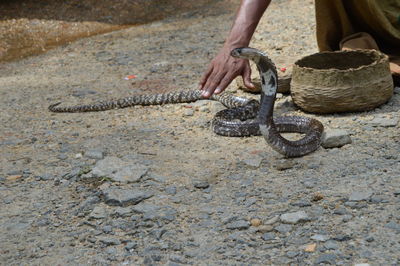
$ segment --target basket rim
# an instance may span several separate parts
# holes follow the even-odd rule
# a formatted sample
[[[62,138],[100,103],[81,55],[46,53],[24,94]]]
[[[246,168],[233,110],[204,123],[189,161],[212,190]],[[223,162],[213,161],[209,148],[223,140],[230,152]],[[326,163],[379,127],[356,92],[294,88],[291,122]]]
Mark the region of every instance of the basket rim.
[[[319,72],[330,72],[334,71],[340,73],[347,73],[357,71],[377,65],[385,61],[389,63],[389,57],[383,53],[378,50],[372,49],[355,49],[351,50],[331,51],[326,51],[318,52],[308,55],[299,59],[294,62],[293,67],[294,68]],[[317,68],[304,66],[300,66],[298,63],[303,60],[317,55],[332,54],[345,54],[348,53],[356,53],[369,55],[373,54],[379,57],[371,63],[354,68],[348,68],[344,69],[332,68],[321,69]]]

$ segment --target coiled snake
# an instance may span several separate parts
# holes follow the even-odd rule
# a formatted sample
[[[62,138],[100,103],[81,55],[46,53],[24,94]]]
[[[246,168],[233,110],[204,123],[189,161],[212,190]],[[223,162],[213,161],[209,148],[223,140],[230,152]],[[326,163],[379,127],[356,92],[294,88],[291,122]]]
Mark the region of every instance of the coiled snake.
[[[217,113],[212,122],[212,126],[215,133],[226,136],[240,136],[263,135],[268,144],[275,150],[287,157],[295,157],[302,156],[314,151],[319,147],[323,130],[323,125],[317,120],[311,118],[296,116],[284,116],[273,119],[273,109],[276,95],[277,85],[277,72],[274,64],[264,53],[252,48],[236,48],[231,53],[232,56],[251,60],[255,62],[258,68],[262,82],[261,103],[257,101],[225,94],[219,95],[212,95],[210,100],[215,100],[220,102],[228,108]],[[58,106],[60,103],[53,104],[49,106],[49,110],[53,112],[84,112],[101,111],[120,108],[124,108],[136,105],[158,105],[172,103],[176,103],[191,102],[202,99],[201,91],[197,90],[186,90],[177,92],[149,95],[140,95],[86,105],[82,105],[62,107]],[[306,134],[303,138],[295,141],[290,141],[284,138],[279,134],[283,132],[294,132]]]

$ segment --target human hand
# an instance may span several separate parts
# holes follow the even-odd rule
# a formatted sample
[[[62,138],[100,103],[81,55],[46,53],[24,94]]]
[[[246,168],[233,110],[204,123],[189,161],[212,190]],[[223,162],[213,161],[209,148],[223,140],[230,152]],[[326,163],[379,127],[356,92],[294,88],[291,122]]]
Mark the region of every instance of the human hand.
[[[244,85],[250,89],[254,89],[255,87],[250,78],[251,74],[251,69],[248,60],[237,58],[232,57],[230,53],[233,48],[224,46],[221,50],[211,62],[207,69],[203,75],[199,83],[199,89],[202,90],[202,95],[204,98],[208,98],[214,93],[218,94],[224,91],[228,85],[232,82],[233,79],[240,75],[243,77]]]

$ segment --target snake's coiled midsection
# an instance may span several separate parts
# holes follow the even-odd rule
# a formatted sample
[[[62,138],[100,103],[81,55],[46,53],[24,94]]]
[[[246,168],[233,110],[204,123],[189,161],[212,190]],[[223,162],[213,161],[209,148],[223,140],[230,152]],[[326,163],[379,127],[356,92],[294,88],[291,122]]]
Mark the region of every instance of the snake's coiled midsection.
[[[309,118],[296,116],[284,116],[273,119],[273,108],[275,100],[277,87],[277,75],[275,66],[269,58],[258,50],[250,48],[240,48],[232,51],[232,56],[245,58],[252,60],[257,64],[260,74],[262,83],[261,102],[231,95],[226,93],[219,95],[212,95],[210,100],[219,101],[228,108],[217,113],[212,122],[213,131],[217,134],[226,136],[237,137],[263,135],[269,145],[275,150],[288,157],[293,157],[302,156],[315,150],[319,147],[323,127],[321,123],[317,120]],[[62,107],[57,103],[49,106],[49,110],[53,112],[70,112],[68,113],[103,111],[113,109],[124,108],[139,105],[159,105],[173,103],[177,103],[192,102],[203,99],[199,90],[184,90],[175,92],[150,95],[139,95],[108,101],[85,105],[68,106]],[[304,133],[305,137],[296,141],[290,141],[284,138],[279,134],[283,132],[293,132]]]
[[[278,152],[288,157],[296,157],[304,155],[314,151],[320,146],[323,129],[322,123],[315,119],[305,117],[293,116],[285,116],[273,119],[273,109],[276,96],[278,81],[278,77],[275,65],[265,54],[258,50],[251,48],[239,48],[233,50],[231,55],[235,57],[247,59],[254,61],[258,68],[261,79],[261,86],[262,86],[260,107],[257,119],[259,124],[260,131],[269,145]],[[279,133],[283,132],[296,132],[306,134],[303,138],[295,141],[291,141],[286,139]]]

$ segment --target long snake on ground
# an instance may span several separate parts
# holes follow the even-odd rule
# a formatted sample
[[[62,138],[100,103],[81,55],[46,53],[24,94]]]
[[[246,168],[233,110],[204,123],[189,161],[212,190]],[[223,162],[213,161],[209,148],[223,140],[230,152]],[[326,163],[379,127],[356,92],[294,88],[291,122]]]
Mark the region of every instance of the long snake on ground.
[[[217,113],[212,122],[212,126],[215,133],[221,135],[235,137],[258,135],[263,135],[268,144],[276,151],[288,157],[299,157],[315,151],[320,145],[323,126],[318,120],[310,118],[297,116],[285,116],[273,118],[273,111],[277,88],[278,77],[275,65],[264,53],[252,48],[237,48],[232,51],[231,56],[251,60],[255,62],[259,71],[262,85],[261,98],[260,102],[227,94],[217,95],[215,94],[210,97],[210,100],[215,100],[220,102],[228,108]],[[60,107],[58,102],[49,106],[49,110],[53,112],[84,112],[103,111],[113,109],[124,108],[139,105],[159,105],[173,103],[193,102],[202,99],[201,91],[197,90],[186,90],[182,91],[161,94],[147,95],[139,95],[108,101],[85,105]],[[284,132],[293,132],[306,134],[303,138],[295,141],[288,140],[280,135]]]

